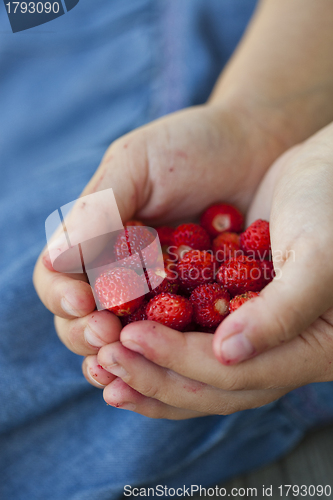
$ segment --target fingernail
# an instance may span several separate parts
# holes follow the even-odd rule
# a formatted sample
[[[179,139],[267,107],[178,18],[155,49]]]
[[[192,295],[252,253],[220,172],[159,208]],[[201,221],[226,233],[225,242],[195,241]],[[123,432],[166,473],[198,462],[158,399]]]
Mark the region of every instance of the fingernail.
[[[90,372],[89,368],[86,373],[87,373],[87,375],[91,382],[98,386],[98,387],[103,388],[106,386],[100,383],[94,378]]]
[[[61,300],[61,306],[64,312],[72,316],[79,317],[80,315],[70,303],[64,296]]]
[[[120,365],[117,363],[110,366],[108,364],[107,368],[107,372],[108,371],[114,375],[115,375],[120,378],[126,378],[128,375],[127,371]]]
[[[124,409],[130,410],[132,411],[136,409],[136,405],[132,403],[126,403],[119,406],[121,407],[119,408]]]
[[[248,339],[241,333],[232,336],[223,341],[221,345],[221,354],[223,359],[227,362],[239,362],[249,358],[255,354],[256,350]]]
[[[144,350],[142,346],[130,340],[124,340],[126,341],[122,342],[123,346],[124,346],[129,349],[142,355],[144,355]]]
[[[53,272],[54,272],[54,269],[51,262],[50,257],[48,250],[47,250],[42,257],[42,261],[45,267],[49,270]]]
[[[93,347],[98,348],[104,346],[105,344],[90,327],[91,326],[87,325],[84,330],[84,337],[87,343],[91,345]]]

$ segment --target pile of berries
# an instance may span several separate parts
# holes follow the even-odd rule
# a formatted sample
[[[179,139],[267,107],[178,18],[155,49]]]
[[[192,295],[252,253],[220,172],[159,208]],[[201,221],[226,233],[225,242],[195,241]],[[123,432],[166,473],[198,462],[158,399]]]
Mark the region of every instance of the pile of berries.
[[[123,326],[135,321],[150,320],[158,322],[180,331],[190,331],[195,330],[213,332],[225,317],[240,307],[243,303],[256,297],[259,293],[275,276],[271,256],[269,223],[263,220],[257,220],[242,232],[244,221],[243,216],[235,207],[225,204],[214,204],[201,215],[200,224],[186,223],[175,228],[164,226],[156,228],[163,253],[163,267],[160,263],[160,248],[153,233],[139,221],[130,221],[112,244],[113,266],[101,273],[96,280],[94,286],[95,296],[103,308],[108,309],[121,318]]]

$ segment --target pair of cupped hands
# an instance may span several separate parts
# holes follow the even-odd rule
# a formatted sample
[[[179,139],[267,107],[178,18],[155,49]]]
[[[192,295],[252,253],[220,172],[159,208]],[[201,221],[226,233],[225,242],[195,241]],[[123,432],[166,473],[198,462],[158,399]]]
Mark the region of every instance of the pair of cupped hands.
[[[213,335],[199,332],[182,333],[153,322],[136,322],[122,328],[119,318],[108,311],[96,311],[91,287],[81,276],[62,274],[53,270],[46,249],[39,258],[34,273],[35,287],[44,305],[55,314],[55,326],[60,339],[72,352],[84,356],[83,372],[89,383],[104,389],[104,399],[108,404],[154,418],[181,419],[217,414],[227,414],[264,405],[305,384],[333,380],[333,224],[333,125],[329,125],[302,143],[288,149],[279,136],[258,122],[246,112],[210,103],[175,113],[136,130],[117,140],[109,147],[98,169],[84,191],[84,195],[112,187],[123,222],[135,217],[150,225],[173,223],[194,219],[210,204],[220,201],[234,204],[246,214],[247,224],[258,218],[270,220],[271,244],[276,277],[255,299],[248,302],[224,320]]]

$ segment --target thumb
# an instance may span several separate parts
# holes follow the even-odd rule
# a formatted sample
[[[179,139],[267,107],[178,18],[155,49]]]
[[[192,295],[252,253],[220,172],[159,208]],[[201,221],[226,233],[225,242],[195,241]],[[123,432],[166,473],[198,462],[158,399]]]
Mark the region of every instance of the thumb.
[[[275,266],[276,276],[272,282],[262,290],[259,296],[247,302],[224,320],[214,335],[213,347],[216,357],[224,364],[234,364],[252,357],[262,352],[289,341],[300,334],[322,314],[329,309],[333,302],[332,283],[333,271],[322,265],[322,261],[311,253],[296,260],[297,253],[292,252],[289,257],[279,269]]]

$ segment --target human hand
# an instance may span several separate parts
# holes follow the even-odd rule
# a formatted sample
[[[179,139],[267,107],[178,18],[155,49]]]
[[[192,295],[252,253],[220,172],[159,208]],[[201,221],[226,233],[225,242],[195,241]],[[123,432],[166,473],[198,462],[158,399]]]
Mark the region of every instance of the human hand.
[[[214,352],[222,363],[236,363],[288,342],[285,347],[295,356],[293,361],[288,357],[278,359],[286,381],[291,378],[301,384],[332,379],[333,369],[328,369],[333,353],[330,345],[332,341],[333,271],[330,255],[333,242],[333,201],[332,197],[333,177],[333,149],[332,145],[333,128],[331,124],[300,145],[293,148],[276,161],[261,183],[248,214],[249,223],[259,217],[270,218],[270,233],[274,266],[277,276],[260,294],[259,298],[246,304],[223,322],[214,337]],[[276,357],[280,351],[276,347]]]
[[[97,355],[98,363],[118,377],[104,389],[105,400],[110,404],[130,409],[154,418],[185,418],[218,413],[224,414],[263,405],[302,385],[314,382],[333,380],[333,268],[330,257],[332,241],[333,202],[331,195],[333,183],[333,149],[330,144],[333,137],[333,124],[303,144],[290,150],[275,163],[263,181],[249,211],[249,221],[271,215],[272,249],[277,278],[262,291],[259,297],[246,303],[223,322],[215,333],[213,343],[210,335],[195,332],[179,333],[154,323],[137,323],[129,325],[121,332],[120,341],[102,348]],[[237,339],[229,348],[230,357],[221,348],[221,341],[239,334],[243,328],[246,341]],[[238,346],[251,347],[246,352],[247,361],[235,352]],[[87,368],[93,359],[86,359]]]
[[[131,133],[112,144],[95,175],[84,191],[84,195],[112,187],[123,222],[135,216],[141,218],[152,224],[165,223],[179,219],[195,217],[209,204],[220,199],[235,204],[245,210],[269,160],[275,153],[276,143],[270,132],[268,137],[261,128],[256,129],[249,119],[248,114],[240,110],[229,109],[225,106],[208,105],[176,113]],[[92,292],[83,275],[67,275],[53,271],[46,251],[38,260],[34,275],[34,282],[41,300],[56,315],[55,324],[60,338],[69,349],[84,356],[95,354],[101,346],[119,339],[121,325],[119,319],[107,311],[96,312]],[[88,207],[81,207],[80,214],[86,219]]]

